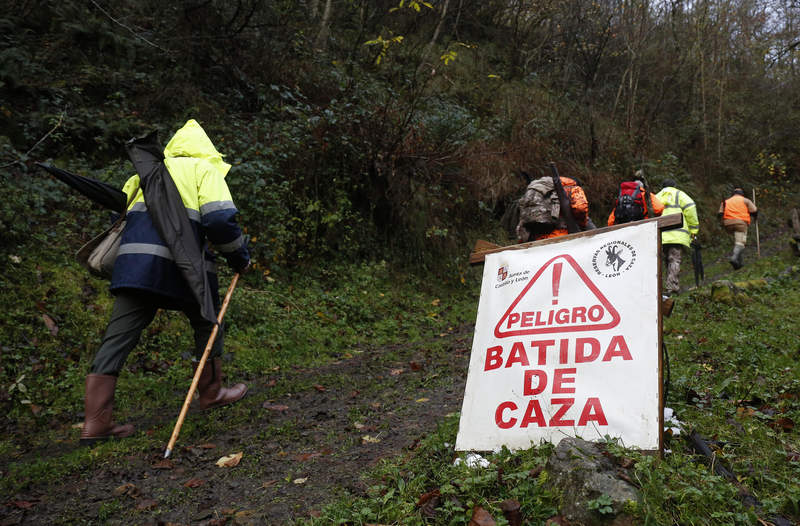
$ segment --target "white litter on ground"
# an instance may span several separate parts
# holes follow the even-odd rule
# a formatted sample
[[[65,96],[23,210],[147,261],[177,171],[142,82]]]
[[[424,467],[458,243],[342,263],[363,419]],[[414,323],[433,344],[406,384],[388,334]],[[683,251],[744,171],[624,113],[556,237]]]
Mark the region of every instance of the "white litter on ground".
[[[461,457],[455,459],[454,466],[457,466],[463,463],[469,468],[473,468],[478,467],[485,468],[489,466],[490,462],[481,456],[475,453],[468,453],[463,460]]]
[[[683,425],[675,416],[674,410],[668,407],[664,407],[664,421],[665,431],[669,431],[674,436],[679,436],[681,432]]]

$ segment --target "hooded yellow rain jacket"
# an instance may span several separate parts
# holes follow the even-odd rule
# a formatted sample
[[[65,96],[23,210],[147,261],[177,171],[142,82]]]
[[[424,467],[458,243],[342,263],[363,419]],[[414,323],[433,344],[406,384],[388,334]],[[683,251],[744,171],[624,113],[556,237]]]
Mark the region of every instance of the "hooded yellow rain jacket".
[[[165,164],[179,192],[192,226],[199,247],[205,247],[208,241],[221,253],[235,270],[242,270],[249,261],[249,254],[240,228],[236,220],[237,211],[224,178],[231,167],[223,159],[199,124],[194,120],[189,120],[172,138],[164,149]],[[127,219],[114,269],[110,288],[112,292],[122,289],[137,289],[150,291],[183,302],[196,302],[180,271],[173,261],[172,254],[157,232],[150,217],[139,183],[139,175],[133,175],[123,188],[128,200],[135,195],[127,210]],[[205,266],[214,299],[218,297],[218,283],[214,255],[208,250],[204,250]]]

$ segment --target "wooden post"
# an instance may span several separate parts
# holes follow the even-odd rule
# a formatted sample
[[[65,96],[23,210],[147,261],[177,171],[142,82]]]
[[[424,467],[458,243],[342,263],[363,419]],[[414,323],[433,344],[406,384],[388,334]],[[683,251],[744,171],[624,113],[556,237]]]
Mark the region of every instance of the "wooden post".
[[[759,229],[758,220],[756,216],[755,227],[756,234],[757,250],[757,257],[761,258],[760,257],[760,242]],[[753,195],[753,199],[752,199],[754,206],[756,203],[756,190],[757,189],[753,188],[752,195]]]
[[[789,223],[792,230],[792,239],[789,241],[795,256],[800,256],[800,215],[797,208],[794,208],[791,210]]]

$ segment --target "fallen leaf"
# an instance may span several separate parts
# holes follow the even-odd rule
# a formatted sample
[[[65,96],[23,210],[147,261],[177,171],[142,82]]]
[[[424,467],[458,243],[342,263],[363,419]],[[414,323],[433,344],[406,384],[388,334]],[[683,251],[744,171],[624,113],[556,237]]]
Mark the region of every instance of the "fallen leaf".
[[[304,484],[308,479],[308,477],[303,477],[305,478],[298,478],[293,480],[293,483],[296,484]]]
[[[327,390],[326,389],[324,386],[317,384],[316,383],[313,387],[319,392],[323,392]]]
[[[140,493],[138,488],[134,484],[130,483],[126,483],[114,489],[112,493],[115,496],[121,496],[126,495],[132,498],[136,498]]]
[[[52,336],[56,336],[59,330],[58,326],[54,320],[46,313],[41,315],[44,322],[50,332]]]
[[[390,370],[390,375],[395,376],[402,374],[404,371],[404,369],[400,368],[396,369],[394,369]]]
[[[318,457],[322,455],[322,453],[315,452],[313,453],[306,453],[299,455],[298,454],[294,459],[301,462],[310,460],[311,459]]]
[[[238,465],[243,455],[243,452],[239,452],[230,455],[224,456],[217,460],[216,465],[220,467],[234,467]]]
[[[11,504],[15,507],[21,509],[30,509],[35,505],[31,502],[27,501],[13,501]]]
[[[274,411],[279,412],[287,411],[289,408],[288,406],[280,404],[270,404],[265,402],[262,406],[263,408]]]
[[[438,497],[442,494],[438,488],[422,495],[421,495],[416,504],[416,507],[420,507],[430,500],[435,497]]]
[[[278,480],[270,480],[265,482],[264,482],[261,487],[264,488],[268,488],[274,486],[276,483],[277,485]]]
[[[430,492],[424,494],[417,500],[416,506],[420,509],[420,513],[427,518],[434,518],[436,514],[436,509],[439,505],[441,498],[440,490],[438,488]]]
[[[362,438],[362,443],[379,443],[381,440],[379,438],[370,436],[371,435],[364,435]]]
[[[510,526],[522,526],[521,504],[515,499],[509,499],[502,502],[500,506],[504,516],[508,522]]]
[[[411,361],[410,363],[409,361],[409,366],[412,371],[419,371],[423,369],[423,366],[417,362]]]
[[[174,468],[174,465],[172,461],[168,459],[162,459],[151,466],[152,468],[157,469],[166,470],[170,470]]]
[[[440,304],[440,300],[438,297],[431,302],[431,305],[436,306],[438,306]]]
[[[258,512],[255,510],[242,510],[234,514],[234,524],[252,524]]]
[[[775,430],[781,430],[787,432],[791,432],[794,428],[794,422],[791,418],[785,417],[781,417],[776,419],[772,425]]]
[[[496,522],[493,518],[486,510],[479,506],[476,506],[473,511],[473,514],[467,526],[496,526]]]
[[[749,417],[754,415],[756,411],[752,408],[748,407],[738,407],[736,412],[738,417],[742,417],[746,416]]]
[[[416,400],[417,403],[424,403],[429,401],[431,399],[423,397]]]
[[[194,488],[199,487],[205,484],[205,480],[204,480],[197,478],[192,478],[183,484],[183,486],[190,488]]]
[[[84,424],[85,423],[81,422],[79,423],[74,424],[70,427],[73,429],[82,429]]]
[[[211,443],[206,443],[196,446],[197,447],[201,449],[215,449],[217,446],[215,444]]]
[[[365,424],[357,422],[356,421],[353,425],[355,429],[360,430],[366,427]]]
[[[139,510],[148,510],[153,508],[157,506],[157,501],[150,499],[140,500],[136,507]]]

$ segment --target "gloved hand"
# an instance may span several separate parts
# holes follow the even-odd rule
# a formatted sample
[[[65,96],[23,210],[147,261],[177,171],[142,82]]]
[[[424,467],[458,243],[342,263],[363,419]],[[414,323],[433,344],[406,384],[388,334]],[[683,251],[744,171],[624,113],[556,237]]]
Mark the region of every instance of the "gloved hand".
[[[248,260],[244,267],[238,270],[238,274],[242,275],[246,274],[251,268],[251,260],[248,259]]]

